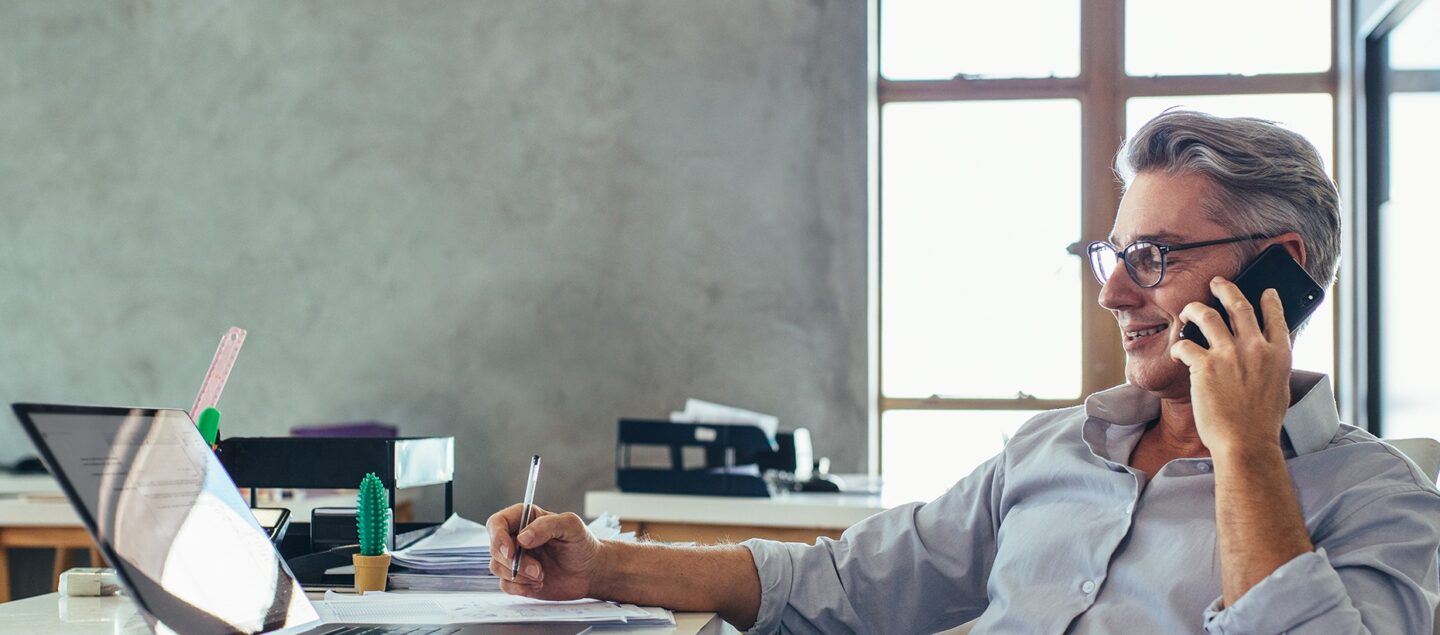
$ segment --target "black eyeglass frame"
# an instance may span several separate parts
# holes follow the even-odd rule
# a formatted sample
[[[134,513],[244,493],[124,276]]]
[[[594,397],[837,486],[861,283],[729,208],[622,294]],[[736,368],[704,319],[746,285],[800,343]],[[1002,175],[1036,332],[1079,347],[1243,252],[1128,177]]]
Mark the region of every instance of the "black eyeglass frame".
[[[1166,270],[1167,255],[1171,252],[1252,240],[1259,240],[1273,238],[1281,234],[1256,234],[1212,240],[1177,244],[1167,244],[1146,240],[1134,241],[1121,250],[1107,241],[1094,241],[1087,245],[1086,252],[1093,274],[1102,287],[1107,283],[1107,279],[1102,279],[1100,270],[1097,264],[1095,253],[1099,248],[1106,248],[1115,253],[1120,261],[1124,263],[1127,273],[1140,288],[1154,288],[1164,281]],[[1153,284],[1144,284],[1140,280],[1134,266],[1127,256],[1134,252],[1137,245],[1153,246],[1159,250],[1159,257],[1160,275]]]

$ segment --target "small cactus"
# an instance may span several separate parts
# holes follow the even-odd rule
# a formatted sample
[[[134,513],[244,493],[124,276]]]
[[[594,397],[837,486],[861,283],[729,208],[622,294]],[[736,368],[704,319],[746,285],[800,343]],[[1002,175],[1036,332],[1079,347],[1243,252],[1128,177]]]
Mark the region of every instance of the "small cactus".
[[[386,554],[386,549],[390,515],[387,496],[383,484],[375,473],[367,473],[360,484],[356,504],[356,519],[361,556],[376,556]]]

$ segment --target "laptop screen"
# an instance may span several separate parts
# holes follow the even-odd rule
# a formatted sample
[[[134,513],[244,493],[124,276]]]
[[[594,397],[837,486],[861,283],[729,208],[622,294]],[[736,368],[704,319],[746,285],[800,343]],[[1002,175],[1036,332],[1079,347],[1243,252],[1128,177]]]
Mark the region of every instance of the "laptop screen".
[[[167,410],[16,404],[15,409],[35,444],[133,596],[157,630],[184,633],[260,633],[317,620],[314,608],[244,503],[232,481],[184,411]]]

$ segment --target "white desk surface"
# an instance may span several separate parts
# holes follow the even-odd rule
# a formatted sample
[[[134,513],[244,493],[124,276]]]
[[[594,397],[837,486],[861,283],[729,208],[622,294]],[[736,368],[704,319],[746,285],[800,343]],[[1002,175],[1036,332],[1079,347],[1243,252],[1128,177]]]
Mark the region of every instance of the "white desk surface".
[[[843,530],[872,515],[915,499],[885,491],[880,494],[813,493],[781,492],[772,497],[733,497],[632,493],[607,490],[586,492],[584,510],[585,517],[594,517],[604,512],[614,513],[624,522],[662,522],[711,525],[774,527]]]
[[[81,527],[82,523],[71,505],[65,499],[40,501],[5,498],[0,500],[0,527]]]
[[[72,506],[59,490],[57,485],[51,490],[27,489],[9,492],[0,489],[0,527],[79,527],[83,525]],[[269,503],[260,503],[262,507],[285,507],[290,509],[293,522],[308,522],[313,509],[320,507],[354,507],[354,495],[340,494],[291,499]],[[399,495],[400,500],[409,500],[419,496],[414,490],[402,490]],[[35,495],[22,498],[20,492]],[[53,484],[53,478],[42,476]]]
[[[117,596],[98,598],[62,597],[57,592],[0,604],[0,633],[40,633],[62,635],[150,635],[151,631],[129,598]],[[660,629],[606,630],[606,634],[621,635],[643,633],[647,635],[719,635],[736,632],[712,613],[676,613],[677,626],[669,630]]]
[[[48,474],[35,474],[19,475],[0,472],[0,526],[11,527],[36,526],[47,527],[81,527],[79,518],[61,492],[58,482]]]
[[[15,495],[23,493],[42,493],[47,492],[60,493],[60,488],[57,481],[48,474],[27,474],[21,475],[0,471],[0,495]]]

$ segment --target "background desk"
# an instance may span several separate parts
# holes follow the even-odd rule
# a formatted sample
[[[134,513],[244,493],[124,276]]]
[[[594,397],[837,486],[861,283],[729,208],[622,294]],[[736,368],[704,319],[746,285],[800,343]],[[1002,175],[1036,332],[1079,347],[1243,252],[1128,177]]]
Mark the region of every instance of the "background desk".
[[[622,529],[656,540],[710,544],[755,538],[812,543],[819,536],[837,538],[848,527],[876,513],[908,501],[903,497],[893,497],[888,494],[871,495],[783,492],[770,498],[700,496],[627,493],[610,490],[586,492],[584,515],[591,518],[607,511],[616,515],[622,520]]]
[[[32,548],[55,549],[55,555],[49,589],[57,589],[60,572],[79,565],[75,550],[89,551],[91,567],[102,560],[81,520],[61,492],[57,482],[48,475],[17,475],[0,473],[0,603],[11,600],[8,550],[12,548]],[[312,510],[317,507],[354,507],[354,495],[339,494],[292,499],[260,504],[290,508],[293,522],[308,522]],[[413,517],[415,490],[401,490],[395,515],[398,523]]]
[[[84,598],[64,597],[55,592],[41,596],[0,604],[0,630],[6,633],[41,633],[63,635],[150,635],[150,630],[129,599],[125,597]],[[722,635],[736,632],[712,613],[676,613],[677,626],[672,629],[606,630],[607,635],[625,635],[631,633],[643,633],[647,635]]]
[[[52,569],[52,581],[58,585],[59,573],[77,564],[73,549],[88,550],[92,563],[101,561],[86,530],[71,506],[64,499],[57,482],[47,474],[34,474],[20,475],[0,473],[0,603],[11,598],[8,551],[12,548],[39,548],[54,549],[56,554]]]

